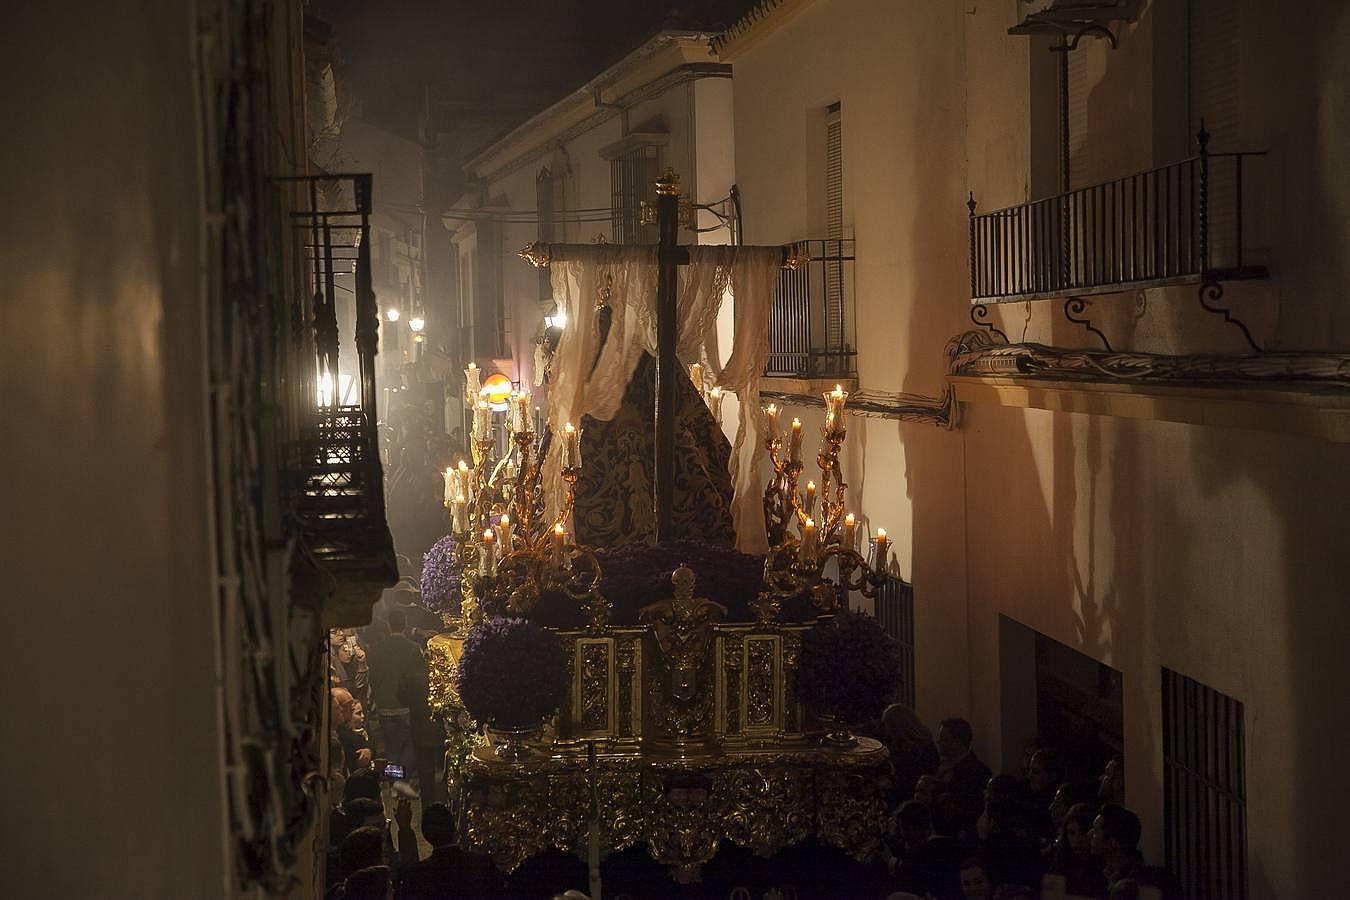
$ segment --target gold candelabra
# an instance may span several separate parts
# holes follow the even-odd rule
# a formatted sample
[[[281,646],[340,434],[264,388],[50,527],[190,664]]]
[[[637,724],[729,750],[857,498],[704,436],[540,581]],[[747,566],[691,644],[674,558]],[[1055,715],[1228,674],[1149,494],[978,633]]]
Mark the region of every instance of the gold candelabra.
[[[885,579],[890,543],[883,528],[870,541],[872,562],[858,551],[857,519],[846,511],[846,490],[839,459],[847,434],[844,411],[848,395],[839,385],[824,394],[826,417],[816,461],[820,471],[821,486],[809,480],[804,490],[798,488],[804,465],[802,461],[803,425],[794,417],[787,435],[787,456],[783,458],[783,439],[778,428],[779,408],[772,403],[764,409],[767,428],[764,446],[773,470],[763,498],[770,549],[764,568],[765,589],[752,604],[758,616],[766,623],[776,617],[784,600],[808,593],[816,608],[830,612],[840,605],[842,592],[857,591],[871,599]],[[838,581],[826,575],[826,567],[834,560]]]
[[[480,398],[476,366],[466,369],[466,400],[474,411],[471,445],[472,467],[466,461],[445,471],[445,500],[456,545],[454,563],[459,572],[463,618],[471,625],[487,614],[526,615],[544,593],[558,592],[587,606],[594,626],[606,622],[610,606],[598,590],[602,569],[590,548],[570,542],[568,528],[581,469],[580,430],[568,422],[556,439],[561,440],[559,463],[565,494],[557,515],[550,519],[546,513],[542,477],[542,454],[537,453],[528,392],[510,394],[506,427],[509,438],[506,451],[498,457],[490,406]]]

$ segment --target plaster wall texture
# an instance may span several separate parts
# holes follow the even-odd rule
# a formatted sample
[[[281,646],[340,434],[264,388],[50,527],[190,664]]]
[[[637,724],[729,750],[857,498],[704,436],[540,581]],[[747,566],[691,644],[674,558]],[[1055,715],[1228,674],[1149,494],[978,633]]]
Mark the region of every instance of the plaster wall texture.
[[[969,405],[959,432],[852,417],[848,477],[870,524],[884,524],[897,539],[902,572],[915,583],[919,712],[929,721],[960,713],[973,719],[980,756],[996,762],[1009,754],[1001,745],[998,616],[1006,615],[1123,671],[1127,802],[1143,816],[1146,854],[1162,860],[1161,667],[1166,666],[1243,701],[1246,715],[1249,869],[1253,897],[1332,896],[1340,886],[1333,822],[1350,783],[1334,755],[1350,736],[1333,690],[1350,672],[1333,638],[1348,625],[1342,596],[1350,541],[1337,513],[1350,497],[1346,447],[1294,436]],[[857,237],[856,284],[860,389],[937,394],[942,384],[942,347],[948,337],[969,327],[965,196],[969,188],[985,210],[1028,200],[1034,156],[1032,42],[1005,34],[1017,12],[1003,2],[896,4],[866,0],[821,0],[735,58],[737,177],[746,198],[746,239],[757,244],[811,236],[809,129],[827,103],[842,102],[846,215]],[[1243,138],[1214,149],[1269,149],[1268,170],[1278,183],[1254,208],[1269,216],[1271,281],[1227,290],[1263,338],[1286,348],[1346,350],[1345,291],[1346,170],[1329,163],[1331,146],[1346,144],[1347,66],[1330,48],[1347,40],[1344,4],[1321,3],[1297,23],[1246,1],[1241,8]],[[1087,44],[1089,72],[1096,72],[1084,139],[1098,143],[1104,178],[1169,161],[1158,148],[1185,143],[1174,94],[1180,88],[1167,32],[1149,3],[1139,21],[1122,29],[1120,50]],[[1243,352],[1236,330],[1197,310],[1194,287],[1094,300],[1090,313],[1120,347],[1158,352]],[[1012,339],[1088,347],[1092,340],[1048,303],[1012,305],[995,313]]]
[[[8,472],[2,557],[10,621],[0,640],[8,683],[1,757],[9,773],[3,843],[8,894],[26,897],[224,897],[227,881],[219,712],[216,697],[208,494],[205,372],[193,75],[189,55],[193,13],[188,5],[153,1],[132,14],[119,7],[91,5],[72,17],[68,10],[31,5],[10,10],[8,50],[0,58],[0,96],[8,126],[0,188],[8,214],[0,226],[0,263],[7,285],[0,311],[0,380],[12,416],[0,439]]]

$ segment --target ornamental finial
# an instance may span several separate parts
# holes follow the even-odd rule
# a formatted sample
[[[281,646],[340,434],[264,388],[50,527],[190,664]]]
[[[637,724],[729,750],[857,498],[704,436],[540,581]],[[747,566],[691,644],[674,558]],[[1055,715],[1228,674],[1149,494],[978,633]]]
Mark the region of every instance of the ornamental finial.
[[[673,168],[667,167],[656,182],[656,193],[660,196],[679,196],[681,192],[680,189],[680,180]]]
[[[518,253],[518,257],[536,267],[540,268],[549,266],[551,259],[551,251],[549,245],[543,242],[536,242],[525,245]]]

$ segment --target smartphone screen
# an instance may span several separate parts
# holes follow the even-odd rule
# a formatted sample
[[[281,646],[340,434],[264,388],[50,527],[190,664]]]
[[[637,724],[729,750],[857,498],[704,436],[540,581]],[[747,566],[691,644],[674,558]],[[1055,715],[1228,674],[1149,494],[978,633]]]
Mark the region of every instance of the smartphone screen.
[[[384,766],[383,774],[384,778],[394,780],[401,780],[405,778],[405,770],[403,765],[397,764],[389,763]]]

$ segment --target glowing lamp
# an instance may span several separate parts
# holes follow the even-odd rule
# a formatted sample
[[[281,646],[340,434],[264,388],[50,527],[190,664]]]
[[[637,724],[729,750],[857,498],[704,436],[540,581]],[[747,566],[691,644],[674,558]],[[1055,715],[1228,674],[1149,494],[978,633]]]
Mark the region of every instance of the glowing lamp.
[[[492,410],[499,412],[507,410],[513,387],[511,382],[504,374],[496,373],[483,380],[479,393],[481,398],[486,401]]]
[[[391,307],[385,311],[386,318],[390,323],[399,321],[400,317],[400,311],[396,308]]]

